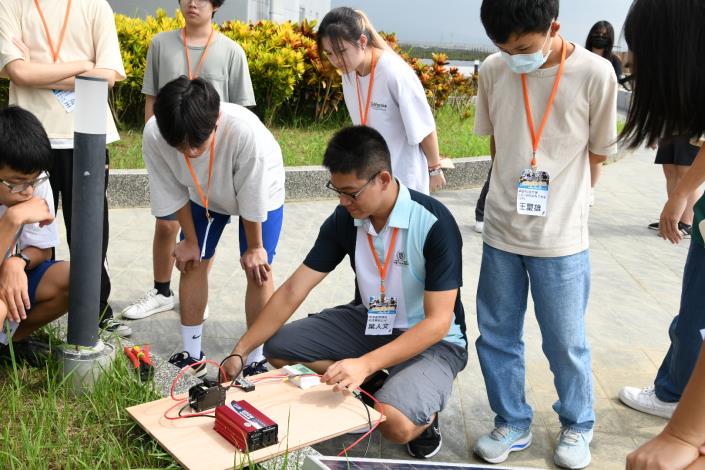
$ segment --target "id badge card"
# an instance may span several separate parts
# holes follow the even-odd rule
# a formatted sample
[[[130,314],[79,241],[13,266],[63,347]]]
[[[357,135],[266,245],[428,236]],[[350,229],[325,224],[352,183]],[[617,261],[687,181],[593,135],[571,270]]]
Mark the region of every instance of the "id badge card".
[[[75,91],[71,90],[52,90],[54,95],[67,113],[73,112],[76,106]]]
[[[388,335],[392,334],[397,312],[397,299],[393,297],[380,298],[370,298],[365,335]]]
[[[519,180],[517,195],[517,213],[523,215],[545,217],[547,213],[550,180],[549,175],[546,171],[529,169],[524,169]]]

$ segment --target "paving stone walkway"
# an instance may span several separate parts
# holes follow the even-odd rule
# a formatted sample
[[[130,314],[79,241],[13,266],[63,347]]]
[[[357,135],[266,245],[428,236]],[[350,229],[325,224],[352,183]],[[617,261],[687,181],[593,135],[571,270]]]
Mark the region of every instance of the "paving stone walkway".
[[[678,309],[682,272],[689,242],[672,247],[645,227],[657,219],[666,198],[662,168],[653,164],[653,151],[643,150],[605,168],[590,221],[592,273],[592,292],[589,306],[588,331],[593,350],[597,420],[593,445],[593,469],[623,469],[626,454],[661,430],[666,421],[630,410],[618,403],[617,394],[622,385],[647,385],[652,381],[668,345],[667,327]],[[152,285],[151,249],[154,221],[147,209],[120,209],[110,211],[111,233],[109,260],[113,284],[112,304],[118,312]],[[204,331],[204,350],[209,358],[222,359],[245,330],[243,298],[246,283],[238,262],[235,224],[226,229],[211,276],[210,293],[210,315]],[[452,399],[440,418],[444,444],[435,461],[476,462],[471,449],[480,435],[491,430],[493,420],[475,350],[471,344],[468,367],[456,378]],[[505,464],[541,468],[553,468],[552,451],[560,426],[551,406],[556,399],[551,372],[541,350],[539,330],[530,303],[525,328],[528,400],[535,410],[534,443],[527,451],[512,455]],[[283,231],[274,267],[275,281],[280,282],[301,263],[317,234],[319,225],[335,207],[335,200],[287,203]],[[464,286],[462,297],[467,314],[469,340],[474,341],[478,335],[475,314],[475,297],[481,253],[481,236],[473,232],[474,208],[479,189],[441,192],[438,196],[454,213],[464,237]],[[151,343],[153,350],[165,357],[180,349],[181,343],[177,312],[167,312],[131,323],[135,343]],[[350,300],[353,294],[353,275],[346,261],[322,283],[296,313],[295,318]],[[404,448],[385,441],[376,432],[367,455],[371,457],[408,458]],[[323,454],[334,454],[353,439],[345,437],[315,446]],[[352,455],[363,454],[364,443]],[[174,273],[173,285],[178,287],[178,273]],[[66,256],[65,247],[59,254]]]

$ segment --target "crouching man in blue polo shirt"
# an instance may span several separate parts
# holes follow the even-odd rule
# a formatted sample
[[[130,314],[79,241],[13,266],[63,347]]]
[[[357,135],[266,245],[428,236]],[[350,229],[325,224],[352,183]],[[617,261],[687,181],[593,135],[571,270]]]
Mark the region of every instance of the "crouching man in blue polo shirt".
[[[462,283],[462,240],[457,224],[448,209],[437,200],[402,186],[392,175],[389,150],[382,136],[372,128],[357,126],[341,130],[330,140],[323,162],[331,174],[327,187],[338,195],[341,203],[322,226],[315,244],[300,267],[274,294],[254,323],[236,345],[232,352],[243,357],[265,341],[264,355],[275,368],[302,362],[322,375],[327,384],[336,384],[335,391],[354,390],[373,376],[378,379],[386,368],[388,375],[374,397],[383,405],[387,419],[379,428],[387,439],[407,446],[410,455],[421,458],[433,457],[441,448],[438,414],[448,402],[454,378],[467,362],[467,346],[464,313],[459,290]],[[284,325],[316,285],[340,264],[347,254],[356,276],[355,300],[351,303],[324,310],[318,314]],[[226,361],[226,371],[232,377],[240,372],[241,364],[236,356]]]

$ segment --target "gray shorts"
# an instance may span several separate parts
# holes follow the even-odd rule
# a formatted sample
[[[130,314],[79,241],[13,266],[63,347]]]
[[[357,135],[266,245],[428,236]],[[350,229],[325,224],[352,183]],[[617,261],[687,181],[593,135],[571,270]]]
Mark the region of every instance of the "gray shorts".
[[[365,336],[367,312],[365,306],[348,304],[325,310],[320,313],[285,325],[264,346],[265,357],[304,362],[311,362],[319,360],[339,360],[359,357],[390,342],[402,334],[402,330],[395,330],[391,336]],[[382,388],[374,395],[380,402],[388,404],[399,410],[417,425],[430,423],[434,414],[444,409],[452,391],[452,384],[457,373],[465,367],[467,360],[467,349],[442,340],[411,359],[389,368],[389,375]]]

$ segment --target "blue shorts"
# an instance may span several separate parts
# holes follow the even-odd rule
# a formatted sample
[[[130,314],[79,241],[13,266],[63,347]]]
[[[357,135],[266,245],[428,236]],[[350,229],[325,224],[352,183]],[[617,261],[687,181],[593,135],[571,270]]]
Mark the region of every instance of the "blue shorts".
[[[268,263],[272,264],[281,231],[283,220],[283,205],[277,209],[268,212],[268,216],[266,221],[262,222],[262,233],[263,245],[268,255]],[[221,236],[226,225],[230,223],[230,216],[228,215],[217,213],[211,210],[210,212],[213,219],[208,235],[205,253],[202,259],[210,259],[214,254]],[[191,207],[193,220],[199,245],[199,249],[203,247],[203,241],[208,223],[205,209],[191,200]],[[247,249],[247,243],[242,220],[239,221],[239,233],[240,255],[244,254]],[[184,240],[183,231],[180,235],[180,239]]]
[[[27,277],[28,281],[28,294],[31,306],[33,306],[35,302],[36,292],[37,289],[41,280],[48,269],[55,264],[62,261],[48,260],[43,262],[32,270],[26,272]]]
[[[176,211],[166,216],[157,217],[155,218],[159,220],[170,221],[177,221]]]

